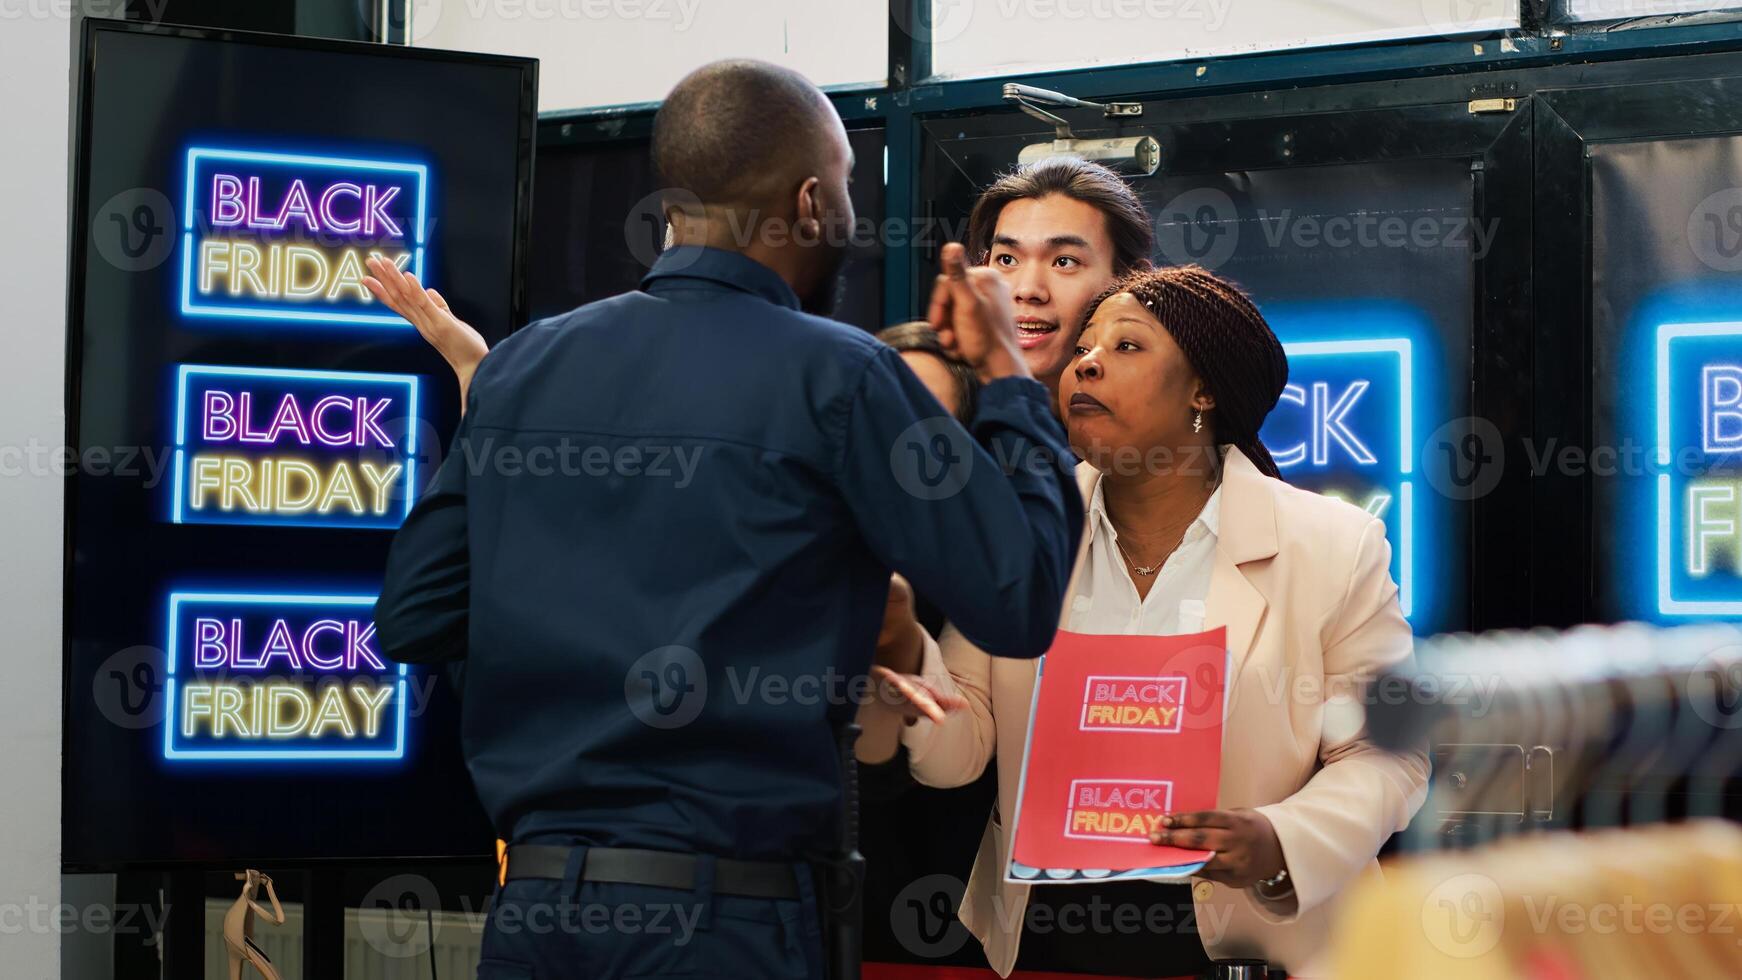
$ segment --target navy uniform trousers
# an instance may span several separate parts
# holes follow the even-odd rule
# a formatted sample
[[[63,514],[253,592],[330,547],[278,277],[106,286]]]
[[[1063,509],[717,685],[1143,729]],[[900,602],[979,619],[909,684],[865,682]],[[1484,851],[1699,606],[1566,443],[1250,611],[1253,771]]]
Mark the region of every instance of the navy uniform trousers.
[[[637,885],[575,881],[575,869],[585,856],[572,857],[568,879],[515,879],[498,890],[488,915],[478,980],[565,980],[683,978],[707,980],[822,980],[825,974],[819,905],[808,865],[795,865],[801,900],[779,900],[718,894],[708,888],[706,862],[692,891]]]

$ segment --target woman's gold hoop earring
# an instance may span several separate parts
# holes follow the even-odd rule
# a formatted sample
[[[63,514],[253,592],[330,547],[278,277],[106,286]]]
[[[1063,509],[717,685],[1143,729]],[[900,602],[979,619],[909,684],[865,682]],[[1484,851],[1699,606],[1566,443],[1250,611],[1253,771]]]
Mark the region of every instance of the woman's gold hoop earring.
[[[1194,433],[1201,433],[1203,425],[1203,413],[1201,409],[1197,409],[1195,413],[1193,428]]]

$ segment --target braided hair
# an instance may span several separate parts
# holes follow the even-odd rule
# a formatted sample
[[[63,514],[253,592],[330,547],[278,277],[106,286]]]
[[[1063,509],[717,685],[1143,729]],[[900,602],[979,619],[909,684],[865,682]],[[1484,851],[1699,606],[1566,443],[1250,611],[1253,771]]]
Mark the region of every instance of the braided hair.
[[[1155,316],[1176,342],[1215,400],[1215,431],[1218,441],[1236,446],[1265,474],[1281,480],[1280,470],[1257,436],[1266,417],[1277,402],[1288,380],[1288,365],[1284,350],[1262,314],[1237,285],[1195,265],[1138,270],[1121,278],[1089,303],[1084,323],[1104,301],[1120,293],[1130,293]]]

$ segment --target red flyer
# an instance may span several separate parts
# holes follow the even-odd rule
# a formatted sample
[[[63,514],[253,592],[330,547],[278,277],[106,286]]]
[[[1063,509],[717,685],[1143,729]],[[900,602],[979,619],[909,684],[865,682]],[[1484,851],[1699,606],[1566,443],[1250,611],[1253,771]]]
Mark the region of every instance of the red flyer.
[[[1019,789],[1009,881],[1067,883],[1120,878],[1181,879],[1198,871],[1212,852],[1155,846],[1148,841],[1163,815],[1216,808],[1229,661],[1223,628],[1202,633],[1176,636],[1058,634],[1041,665]]]

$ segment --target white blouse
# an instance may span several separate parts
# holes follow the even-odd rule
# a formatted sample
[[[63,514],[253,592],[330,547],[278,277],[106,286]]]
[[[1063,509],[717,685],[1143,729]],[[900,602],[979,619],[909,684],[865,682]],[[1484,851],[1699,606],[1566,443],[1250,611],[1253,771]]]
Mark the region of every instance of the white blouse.
[[[1089,550],[1077,589],[1069,604],[1069,630],[1087,634],[1170,635],[1199,632],[1204,628],[1205,604],[1211,580],[1219,526],[1220,485],[1212,494],[1171,555],[1166,559],[1147,595],[1140,597],[1117,545],[1117,534],[1107,514],[1103,494],[1104,481],[1098,481],[1089,506]]]

